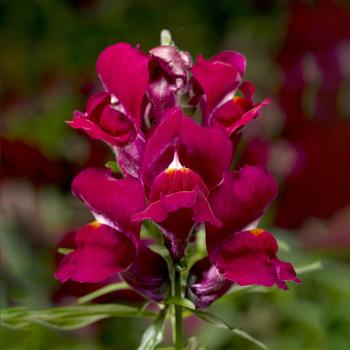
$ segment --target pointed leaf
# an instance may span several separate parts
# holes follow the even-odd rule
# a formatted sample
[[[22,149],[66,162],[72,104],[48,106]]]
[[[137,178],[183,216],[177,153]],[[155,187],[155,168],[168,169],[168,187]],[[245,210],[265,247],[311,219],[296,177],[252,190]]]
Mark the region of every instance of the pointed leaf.
[[[110,284],[99,289],[84,296],[79,298],[77,302],[79,304],[83,304],[88,302],[101,296],[120,290],[130,289],[129,285],[127,283],[123,282],[118,282],[116,283]]]
[[[160,344],[163,339],[164,324],[168,310],[168,307],[165,307],[160,313],[156,320],[147,328],[142,337],[141,342],[138,348],[138,350],[151,350],[155,349],[158,344]]]
[[[16,329],[24,329],[29,327],[33,323],[40,324],[51,328],[64,330],[81,328],[103,319],[114,317],[133,317],[137,318],[142,317],[155,317],[155,313],[128,306],[115,304],[104,304],[102,305],[77,305],[40,310],[30,310],[23,308],[12,308],[1,310],[1,326]]]
[[[224,321],[218,317],[217,316],[205,311],[201,311],[195,310],[197,311],[193,311],[193,313],[203,320],[215,326],[215,327],[222,328],[228,330],[232,332],[236,335],[241,337],[253,343],[263,350],[270,350],[265,344],[258,340],[253,337],[241,329],[235,328],[229,325]]]
[[[296,269],[297,274],[303,274],[313,272],[319,270],[320,270],[323,268],[321,260],[316,262],[312,263],[308,265],[307,265],[297,268]]]

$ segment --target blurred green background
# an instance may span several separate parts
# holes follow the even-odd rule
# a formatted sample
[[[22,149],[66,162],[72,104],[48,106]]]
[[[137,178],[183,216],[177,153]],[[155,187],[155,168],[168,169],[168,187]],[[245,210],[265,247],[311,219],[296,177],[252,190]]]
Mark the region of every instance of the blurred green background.
[[[1,86],[1,229],[0,246],[1,307],[23,305],[37,309],[60,303],[58,282],[54,279],[56,246],[65,232],[77,228],[89,219],[89,214],[70,193],[70,181],[85,166],[103,166],[112,156],[106,147],[69,128],[63,121],[71,119],[72,110],[83,110],[87,98],[98,85],[94,67],[97,55],[105,46],[118,41],[127,41],[146,50],[158,45],[160,29],[169,28],[177,46],[190,52],[194,59],[200,52],[207,58],[224,48],[244,52],[248,61],[247,77],[257,88],[257,100],[270,96],[274,101],[265,110],[262,117],[247,128],[238,153],[237,163],[266,163],[280,181],[281,194],[263,223],[293,248],[280,252],[299,267],[322,259],[323,269],[302,276],[303,285],[291,285],[288,292],[272,290],[268,293],[245,293],[218,301],[211,309],[235,326],[241,327],[265,342],[274,350],[348,350],[350,342],[350,203],[349,199],[350,159],[349,137],[350,109],[350,2],[344,1],[186,0],[169,1],[153,0],[0,0]],[[30,332],[0,329],[0,349],[46,349],[59,350],[135,349],[146,325],[144,321],[114,319],[74,332],[56,332],[36,325]],[[186,335],[197,335],[199,344],[210,349],[256,349],[253,345],[223,330],[212,329],[197,320],[187,319]],[[318,94],[326,104],[320,109],[311,107]],[[292,109],[300,103],[307,126],[299,122],[301,113]],[[294,71],[301,65],[305,76],[301,81]],[[290,158],[291,153],[293,162],[303,169],[293,174]],[[324,118],[320,116],[327,108],[332,111]],[[292,187],[294,197],[287,193]],[[329,102],[322,94],[332,97]]]

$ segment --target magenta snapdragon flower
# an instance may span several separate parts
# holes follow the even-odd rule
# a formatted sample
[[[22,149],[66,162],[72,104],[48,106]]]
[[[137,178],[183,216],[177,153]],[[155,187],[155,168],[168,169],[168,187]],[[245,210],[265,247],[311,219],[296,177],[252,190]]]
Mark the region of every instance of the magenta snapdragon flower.
[[[187,281],[186,295],[199,308],[205,307],[222,295],[235,283],[243,286],[250,285],[277,286],[282,289],[287,289],[286,281],[300,282],[292,265],[277,258],[278,245],[272,234],[254,225],[277,194],[277,184],[268,170],[260,166],[244,166],[235,172],[230,169],[237,144],[233,140],[250,121],[258,116],[261,109],[269,100],[258,103],[253,102],[254,86],[243,79],[246,67],[246,59],[241,53],[224,51],[207,60],[200,55],[194,65],[189,54],[169,45],[158,46],[146,53],[125,43],[118,43],[107,48],[98,56],[97,71],[104,90],[92,96],[87,103],[86,112],[75,112],[73,120],[68,123],[74,128],[84,130],[90,137],[106,142],[113,150],[122,173],[120,177],[105,169],[86,169],[75,178],[72,185],[73,193],[82,201],[96,219],[83,227],[75,235],[76,249],[63,258],[55,276],[62,282],[70,281],[98,283],[118,274],[137,292],[154,301],[160,301],[166,298],[170,289],[170,278],[167,263],[163,256],[154,252],[139,235],[143,220],[151,220],[158,225],[172,261],[179,265],[186,256],[186,247],[195,240],[199,227],[205,225],[208,255],[194,264],[190,269]]]

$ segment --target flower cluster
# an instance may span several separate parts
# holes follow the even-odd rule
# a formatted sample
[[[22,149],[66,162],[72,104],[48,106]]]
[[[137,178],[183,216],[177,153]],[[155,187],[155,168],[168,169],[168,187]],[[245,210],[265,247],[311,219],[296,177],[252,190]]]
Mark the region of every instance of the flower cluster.
[[[63,258],[56,274],[58,280],[97,283],[118,274],[137,292],[154,301],[165,300],[170,288],[170,277],[166,259],[149,248],[149,243],[139,237],[143,220],[151,220],[159,226],[166,247],[173,262],[180,263],[186,255],[187,246],[196,240],[198,231],[204,225],[206,233],[207,256],[196,262],[190,268],[187,280],[186,295],[198,308],[206,307],[230,288],[234,283],[242,286],[251,285],[276,286],[287,290],[286,281],[299,281],[291,264],[277,259],[277,243],[271,233],[256,227],[258,221],[277,193],[277,185],[269,171],[260,166],[245,166],[235,172],[230,169],[242,128],[257,116],[268,100],[258,103],[253,102],[254,86],[243,79],[246,67],[246,59],[242,54],[232,51],[224,51],[207,60],[200,55],[194,65],[189,54],[180,50],[173,45],[163,45],[152,49],[146,53],[125,43],[117,43],[106,48],[98,57],[96,68],[104,90],[94,95],[88,100],[85,112],[75,112],[73,120],[68,123],[74,128],[82,130],[92,138],[106,142],[114,152],[121,174],[114,174],[111,170],[90,168],[82,171],[74,180],[72,186],[73,193],[87,206],[96,220],[82,227],[75,235],[75,249]]]

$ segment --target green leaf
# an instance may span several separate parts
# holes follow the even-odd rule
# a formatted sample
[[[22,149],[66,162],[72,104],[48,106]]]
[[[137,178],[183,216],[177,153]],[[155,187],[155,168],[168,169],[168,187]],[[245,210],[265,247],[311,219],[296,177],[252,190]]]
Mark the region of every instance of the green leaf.
[[[68,248],[58,248],[57,251],[59,254],[66,255],[74,251],[74,249]]]
[[[159,314],[155,321],[147,328],[142,337],[141,342],[138,348],[138,350],[151,350],[155,349],[157,345],[161,343],[163,339],[164,324],[168,310],[168,307],[165,307]]]
[[[191,310],[195,310],[195,306],[192,301],[189,300],[185,298],[181,298],[173,296],[171,297],[170,297],[165,300],[165,304],[172,305],[178,305],[186,308]]]
[[[79,329],[94,323],[103,319],[108,318],[108,315],[102,314],[101,315],[89,316],[80,316],[72,318],[59,318],[48,321],[41,318],[31,317],[28,319],[32,322],[46,327],[51,329],[60,330],[72,330]]]
[[[34,323],[43,325],[51,328],[65,330],[77,329],[91,324],[100,320],[112,317],[133,317],[137,318],[142,317],[156,317],[155,313],[124,305],[114,304],[105,304],[101,305],[77,305],[40,310],[30,310],[23,308],[12,308],[1,310],[1,324],[2,326],[14,329],[25,329]]]
[[[303,274],[312,272],[320,270],[323,268],[321,260],[316,262],[312,263],[308,265],[296,268],[296,273],[299,274]]]
[[[82,304],[86,303],[103,295],[111,293],[120,290],[126,289],[130,289],[129,285],[127,283],[123,282],[118,282],[116,283],[110,284],[101,288],[82,297],[80,297],[77,301],[78,304]]]
[[[115,161],[109,161],[105,163],[105,167],[109,168],[112,172],[117,174],[121,174],[121,171],[119,166],[117,162]]]
[[[265,344],[258,340],[253,337],[241,329],[235,328],[231,326],[217,316],[205,311],[201,311],[197,310],[192,312],[203,320],[215,326],[216,327],[228,330],[232,332],[236,335],[249,341],[256,345],[260,348],[264,350],[270,350]]]

